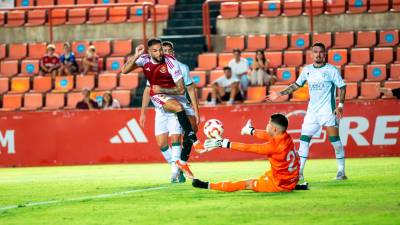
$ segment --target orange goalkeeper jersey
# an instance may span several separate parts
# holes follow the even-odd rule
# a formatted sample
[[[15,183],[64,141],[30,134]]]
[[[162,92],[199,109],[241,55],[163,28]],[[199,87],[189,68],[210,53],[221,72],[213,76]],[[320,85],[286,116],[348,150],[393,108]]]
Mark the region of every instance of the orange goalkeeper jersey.
[[[231,142],[230,148],[236,150],[246,152],[251,152],[265,155],[269,161],[271,165],[271,170],[266,172],[263,176],[268,176],[269,179],[273,179],[274,183],[279,187],[288,190],[293,190],[298,182],[299,170],[299,157],[297,153],[294,148],[294,144],[292,139],[290,135],[286,132],[280,135],[275,137],[271,137],[266,131],[262,130],[255,130],[253,135],[258,138],[268,142],[261,144],[246,144],[235,142]]]

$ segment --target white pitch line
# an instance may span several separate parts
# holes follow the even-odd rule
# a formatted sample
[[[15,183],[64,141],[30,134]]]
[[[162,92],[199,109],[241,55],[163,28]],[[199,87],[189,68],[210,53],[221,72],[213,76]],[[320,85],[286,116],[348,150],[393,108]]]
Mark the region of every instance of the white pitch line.
[[[162,186],[158,187],[154,187],[141,189],[137,189],[128,191],[119,192],[108,194],[102,194],[91,196],[87,196],[62,200],[53,200],[49,201],[37,202],[29,203],[21,205],[11,205],[0,207],[0,211],[3,211],[18,208],[23,208],[35,206],[56,204],[67,202],[75,202],[89,200],[98,199],[109,198],[111,197],[124,195],[141,192],[158,190],[163,189],[168,187],[165,186]]]

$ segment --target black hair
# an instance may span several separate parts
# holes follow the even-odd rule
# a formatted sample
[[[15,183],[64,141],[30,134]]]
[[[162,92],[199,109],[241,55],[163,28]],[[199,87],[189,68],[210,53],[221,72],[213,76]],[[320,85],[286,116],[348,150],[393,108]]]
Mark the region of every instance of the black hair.
[[[282,127],[282,129],[283,127],[285,132],[288,126],[288,120],[285,115],[278,113],[271,115],[271,122],[272,122]]]
[[[239,48],[234,48],[233,51],[233,53],[238,52],[240,55],[241,51]]]
[[[312,47],[319,47],[323,49],[325,52],[326,48],[324,44],[320,42],[317,42],[313,44]]]
[[[230,72],[231,70],[232,69],[228,66],[224,67],[223,66],[223,71],[229,70]]]
[[[258,49],[256,52],[256,62],[257,60],[257,54],[260,53],[261,53],[262,57],[263,64],[265,65],[266,61],[266,56],[265,58],[264,50],[262,49]]]
[[[156,38],[151,38],[153,39],[149,39],[147,43],[147,46],[150,47],[156,44],[161,44],[162,42],[160,39]]]
[[[162,44],[162,46],[168,46],[172,49],[174,49],[174,44],[172,42],[168,41],[163,41]]]
[[[113,100],[112,94],[107,92],[105,93],[104,94],[102,100],[102,106],[103,108],[112,106]],[[110,100],[106,106],[105,102],[105,98],[104,97],[105,95],[109,95],[110,96]]]

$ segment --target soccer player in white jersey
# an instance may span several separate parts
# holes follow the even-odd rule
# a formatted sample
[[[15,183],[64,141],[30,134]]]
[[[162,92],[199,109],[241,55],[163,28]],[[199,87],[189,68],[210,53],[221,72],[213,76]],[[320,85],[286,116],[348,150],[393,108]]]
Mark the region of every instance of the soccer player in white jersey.
[[[166,161],[171,164],[172,171],[171,174],[171,183],[181,182],[185,182],[185,178],[180,170],[176,166],[175,161],[180,159],[186,162],[189,158],[189,155],[185,154],[181,155],[181,139],[182,129],[175,114],[159,108],[155,108],[155,134],[157,142]],[[196,87],[189,74],[189,70],[188,66],[178,61],[178,63],[181,69],[185,86],[191,101],[192,105],[188,102],[186,103],[187,115],[195,132],[199,129],[197,127],[200,121],[197,95],[196,91]],[[146,112],[150,99],[150,84],[148,83],[144,91],[142,101],[142,105],[140,119],[140,125],[144,127],[146,119]],[[162,42],[163,53],[174,56],[174,50],[173,43],[166,41]],[[191,142],[184,142],[183,144],[191,146]],[[168,137],[170,137],[171,147],[168,142]]]
[[[347,179],[345,172],[345,150],[339,137],[338,120],[342,118],[346,91],[346,86],[342,78],[338,69],[333,65],[326,63],[326,50],[324,44],[320,43],[315,43],[312,47],[313,64],[308,65],[304,67],[296,82],[292,84],[280,92],[273,92],[266,98],[272,101],[283,95],[288,95],[304,85],[306,81],[308,84],[310,99],[306,115],[303,122],[302,127],[299,152],[300,160],[300,180],[304,179],[303,173],[305,164],[308,156],[310,142],[313,135],[320,131],[321,127],[325,127],[329,136],[329,139],[335,151],[338,167],[338,171],[336,177],[337,180],[343,180]],[[337,107],[335,99],[336,93],[336,88],[340,89],[339,100]]]

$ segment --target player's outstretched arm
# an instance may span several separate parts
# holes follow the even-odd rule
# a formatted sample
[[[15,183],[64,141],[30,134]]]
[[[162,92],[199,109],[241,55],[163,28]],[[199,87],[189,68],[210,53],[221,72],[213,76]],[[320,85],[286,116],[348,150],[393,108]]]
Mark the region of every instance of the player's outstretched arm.
[[[138,67],[136,63],[137,59],[143,54],[145,49],[144,46],[145,45],[138,45],[135,50],[135,54],[131,57],[128,60],[123,66],[121,72],[125,74],[130,72]]]
[[[260,144],[247,144],[236,142],[230,142],[229,139],[224,139],[220,140],[216,139],[209,139],[204,142],[205,151],[209,151],[213,150],[217,148],[226,148],[239,151],[245,152],[249,152],[261,154],[266,154],[272,151],[272,147],[268,143]]]
[[[265,140],[266,141],[270,141],[271,139],[270,135],[264,130],[259,130],[254,128],[252,124],[252,121],[249,119],[246,124],[242,129],[241,131],[241,135],[250,135],[255,137],[259,139]]]
[[[339,102],[338,106],[335,110],[336,117],[339,119],[341,119],[343,116],[343,110],[344,104],[346,93],[346,86],[344,86],[339,89],[340,94],[339,92]]]
[[[183,95],[185,90],[184,87],[183,79],[179,79],[179,80],[175,82],[175,84],[176,86],[172,88],[163,88],[157,85],[154,85],[153,84],[152,89],[155,94],[160,94],[177,95]]]
[[[291,94],[292,93],[297,90],[297,89],[301,87],[299,86],[295,83],[293,83],[283,90],[279,92],[271,92],[266,98],[266,100],[270,101],[274,101],[278,98],[282,96]]]
[[[144,127],[146,119],[146,111],[148,107],[150,100],[150,88],[151,87],[147,86],[146,87],[144,90],[142,100],[141,112],[139,122],[141,127]]]

